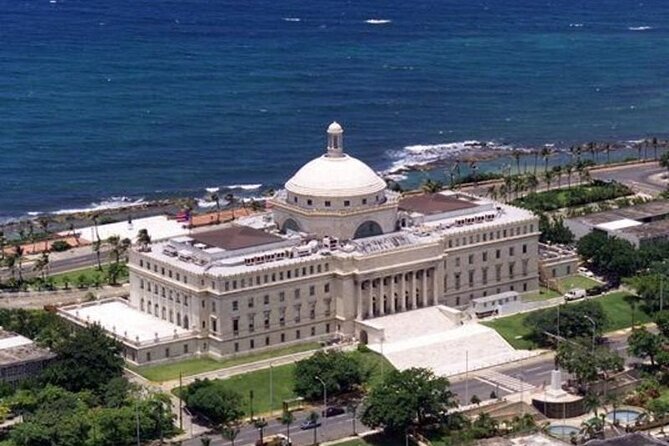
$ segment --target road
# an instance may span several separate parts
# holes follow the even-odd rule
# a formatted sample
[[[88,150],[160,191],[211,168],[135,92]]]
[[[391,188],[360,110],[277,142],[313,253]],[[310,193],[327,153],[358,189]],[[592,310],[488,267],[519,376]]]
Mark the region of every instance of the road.
[[[345,413],[340,415],[319,420],[322,424],[317,430],[316,434],[319,442],[330,441],[352,435],[353,431],[353,415],[350,413]],[[297,446],[313,444],[314,434],[313,429],[301,430],[300,425],[307,417],[309,413],[305,411],[294,413],[296,420],[291,426],[290,431],[290,436],[293,444]],[[245,425],[236,439],[235,444],[239,446],[244,446],[254,444],[259,438],[259,431],[254,427],[249,425]],[[286,434],[286,427],[276,420],[268,420],[269,424],[264,429],[264,436],[273,435],[279,433]],[[231,442],[223,439],[219,433],[212,432],[209,436],[212,440],[211,445],[227,445]],[[183,441],[183,446],[199,446],[202,444],[199,437]],[[356,433],[370,430],[363,425],[358,420],[356,423]]]
[[[80,248],[76,251],[64,253],[52,253],[49,262],[49,270],[50,274],[55,274],[92,266],[96,264],[97,260],[96,254],[92,252],[90,247],[85,248]],[[33,270],[33,266],[32,262],[25,262],[22,269],[24,278],[29,278],[36,275],[40,273]],[[0,279],[6,279],[10,277],[11,273],[6,267],[0,270]],[[109,250],[101,250],[100,257],[104,263],[109,257]],[[18,270],[15,274],[18,275]]]
[[[666,173],[667,169],[661,167],[656,163],[649,163],[641,165],[614,167],[609,169],[591,170],[591,177],[595,179],[606,180],[613,180],[626,185],[635,191],[644,193],[655,196],[667,189],[667,182],[663,183],[660,178],[662,174]]]

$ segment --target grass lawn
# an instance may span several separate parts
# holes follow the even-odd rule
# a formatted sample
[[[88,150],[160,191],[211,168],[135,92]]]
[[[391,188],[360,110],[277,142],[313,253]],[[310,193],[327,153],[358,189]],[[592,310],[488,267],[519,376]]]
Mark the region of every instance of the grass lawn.
[[[92,286],[92,285],[97,277],[99,283],[106,284],[106,272],[105,270],[108,265],[104,264],[102,265],[103,271],[98,270],[96,266],[74,270],[63,273],[56,274],[49,276],[54,280],[54,285],[60,288],[65,286],[66,281],[71,289],[76,287],[80,276],[83,278],[85,283]],[[124,283],[128,281],[128,272],[127,268],[123,268],[122,272],[119,276],[117,282],[120,283]]]
[[[523,297],[523,301],[527,302],[534,301],[538,301],[551,299],[560,296],[559,292],[543,287],[541,287],[538,293],[527,295]]]
[[[496,319],[488,322],[482,322],[482,324],[494,329],[510,344],[517,349],[531,349],[537,347],[534,342],[523,338],[530,334],[530,329],[524,325],[524,322],[528,313],[522,313]]]
[[[595,299],[601,304],[608,321],[604,328],[604,332],[614,331],[631,326],[633,313],[631,307],[624,299],[630,293],[622,292],[614,292]],[[523,338],[530,333],[530,329],[523,324],[529,313],[523,313],[501,318],[487,322],[483,322],[483,324],[494,329],[508,342],[515,348],[520,349],[528,349],[536,347],[533,342]],[[650,316],[640,310],[637,304],[637,308],[634,312],[636,323],[646,323],[652,320]]]
[[[172,363],[162,364],[140,367],[129,367],[134,371],[140,374],[151,381],[160,382],[178,379],[180,371],[184,376],[188,376],[234,366],[262,360],[316,349],[321,348],[317,342],[310,342],[264,352],[236,357],[222,360],[218,360],[207,357],[201,358],[194,358]]]
[[[253,407],[254,414],[270,412],[270,369],[269,368],[234,376],[224,380],[227,386],[244,396],[244,409],[250,416],[250,390],[254,392]],[[274,410],[278,415],[284,400],[297,397],[293,392],[294,382],[294,374],[295,364],[289,364],[281,366],[272,367],[273,404]],[[371,370],[370,384],[374,384],[382,378],[382,374],[386,371],[392,370],[392,365],[379,355],[373,352],[360,352],[356,351],[352,354],[359,355]]]
[[[593,279],[580,275],[576,275],[568,277],[558,280],[558,286],[564,293],[574,288],[581,288],[587,290],[596,286],[601,285],[601,283]]]
[[[397,438],[392,438],[382,434],[372,434],[374,435],[369,435],[363,438],[358,438],[341,442],[336,444],[336,446],[404,446],[405,444],[403,436],[401,435]],[[412,445],[415,443],[409,443]]]

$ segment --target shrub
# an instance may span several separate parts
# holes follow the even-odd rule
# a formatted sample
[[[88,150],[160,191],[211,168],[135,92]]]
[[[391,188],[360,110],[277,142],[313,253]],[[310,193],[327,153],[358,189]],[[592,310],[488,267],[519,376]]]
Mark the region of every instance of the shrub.
[[[55,240],[51,245],[51,250],[55,252],[63,252],[68,250],[72,247],[66,241],[62,240]]]

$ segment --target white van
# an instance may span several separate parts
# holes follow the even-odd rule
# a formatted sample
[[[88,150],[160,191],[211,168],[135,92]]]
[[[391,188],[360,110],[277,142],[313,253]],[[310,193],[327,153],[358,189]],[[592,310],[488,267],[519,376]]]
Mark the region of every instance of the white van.
[[[586,297],[586,290],[581,288],[575,288],[570,290],[566,293],[564,295],[565,300],[569,301],[581,299],[585,297]]]

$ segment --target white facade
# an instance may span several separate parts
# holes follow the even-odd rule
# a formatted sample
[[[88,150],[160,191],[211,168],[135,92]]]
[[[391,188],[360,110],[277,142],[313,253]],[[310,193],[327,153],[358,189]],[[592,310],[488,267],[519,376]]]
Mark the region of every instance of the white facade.
[[[293,343],[338,337],[366,339],[365,325],[359,322],[372,318],[440,304],[464,309],[472,299],[508,291],[532,292],[537,290],[538,219],[530,212],[477,197],[447,192],[435,195],[404,198],[385,189],[385,183],[369,167],[343,153],[341,126],[334,124],[328,129],[328,153],[303,167],[272,200],[272,214],[257,220],[265,223],[265,231],[237,225],[222,226],[208,234],[196,234],[153,244],[150,251],[133,250],[130,255],[130,307],[186,330],[191,336],[145,342],[122,338],[129,361],[144,363],[205,353],[217,357],[282,346]],[[340,163],[349,167],[342,169],[331,167]]]

